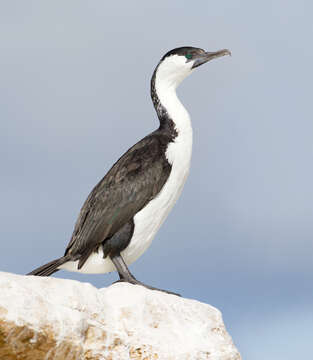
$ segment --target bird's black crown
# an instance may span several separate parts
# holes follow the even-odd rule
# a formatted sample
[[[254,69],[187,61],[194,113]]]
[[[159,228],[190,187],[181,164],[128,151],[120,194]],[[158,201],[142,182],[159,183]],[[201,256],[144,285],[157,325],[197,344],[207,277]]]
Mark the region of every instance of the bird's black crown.
[[[194,56],[202,54],[205,52],[203,49],[199,48],[184,46],[186,47],[180,47],[173,49],[169,51],[162,57],[161,61],[162,61],[166,58],[173,55],[185,56],[188,59],[192,59]]]

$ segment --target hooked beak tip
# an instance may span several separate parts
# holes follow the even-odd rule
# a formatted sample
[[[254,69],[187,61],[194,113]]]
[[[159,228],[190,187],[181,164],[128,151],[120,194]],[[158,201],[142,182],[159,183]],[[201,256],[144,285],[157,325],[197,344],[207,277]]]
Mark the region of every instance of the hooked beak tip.
[[[228,49],[224,49],[214,52],[207,52],[207,53],[209,57],[211,56],[212,58],[219,57],[227,55],[231,56],[232,55],[230,50]]]
[[[227,55],[231,56],[231,54],[230,50],[227,49],[223,49],[215,52],[206,52],[197,59],[196,60],[193,65],[192,68],[192,69],[197,67],[213,59]]]

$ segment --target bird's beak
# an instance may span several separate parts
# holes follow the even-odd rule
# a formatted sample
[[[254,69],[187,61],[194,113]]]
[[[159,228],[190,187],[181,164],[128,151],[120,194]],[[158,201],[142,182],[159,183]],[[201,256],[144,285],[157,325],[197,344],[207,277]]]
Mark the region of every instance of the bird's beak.
[[[215,58],[221,57],[226,55],[230,55],[231,57],[231,52],[227,49],[223,49],[215,52],[206,52],[200,55],[196,58],[192,67],[192,69],[197,67]]]

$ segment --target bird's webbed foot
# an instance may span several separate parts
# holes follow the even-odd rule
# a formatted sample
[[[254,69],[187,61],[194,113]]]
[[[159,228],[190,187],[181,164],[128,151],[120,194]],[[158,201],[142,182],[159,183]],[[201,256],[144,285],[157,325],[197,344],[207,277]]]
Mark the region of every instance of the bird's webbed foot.
[[[150,286],[141,282],[134,278],[132,279],[126,279],[122,278],[113,283],[126,282],[127,282],[134,285],[140,285],[146,287],[147,289],[159,291],[164,292],[168,294],[179,296],[181,296],[180,294],[166,290],[165,290]]]
[[[136,285],[140,285],[145,287],[151,290],[155,290],[178,296],[182,296],[180,294],[166,290],[161,289],[150,286],[143,283],[137,280],[130,272],[128,268],[120,254],[117,255],[113,256],[112,255],[111,259],[115,266],[119,274],[120,278],[121,279],[117,281],[114,283],[123,282],[127,282]]]

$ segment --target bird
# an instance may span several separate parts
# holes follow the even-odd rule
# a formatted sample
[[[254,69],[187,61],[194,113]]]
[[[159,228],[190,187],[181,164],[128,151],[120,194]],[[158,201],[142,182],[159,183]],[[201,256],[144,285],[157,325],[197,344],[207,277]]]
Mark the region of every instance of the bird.
[[[137,280],[127,267],[135,261],[147,250],[160,227],[179,197],[189,173],[192,150],[192,128],[189,114],[178,98],[176,92],[178,85],[197,68],[213,59],[232,54],[228,49],[210,52],[192,46],[182,46],[169,51],[161,58],[153,73],[150,84],[150,95],[160,123],[158,128],[146,136],[126,151],[114,164],[107,173],[93,189],[82,206],[71,237],[63,256],[35,269],[26,275],[49,276],[60,269],[76,272],[95,274],[117,271],[119,276],[119,282],[126,282],[136,285],[141,285],[153,290],[158,290],[177,295],[177,293],[149,286]]]

